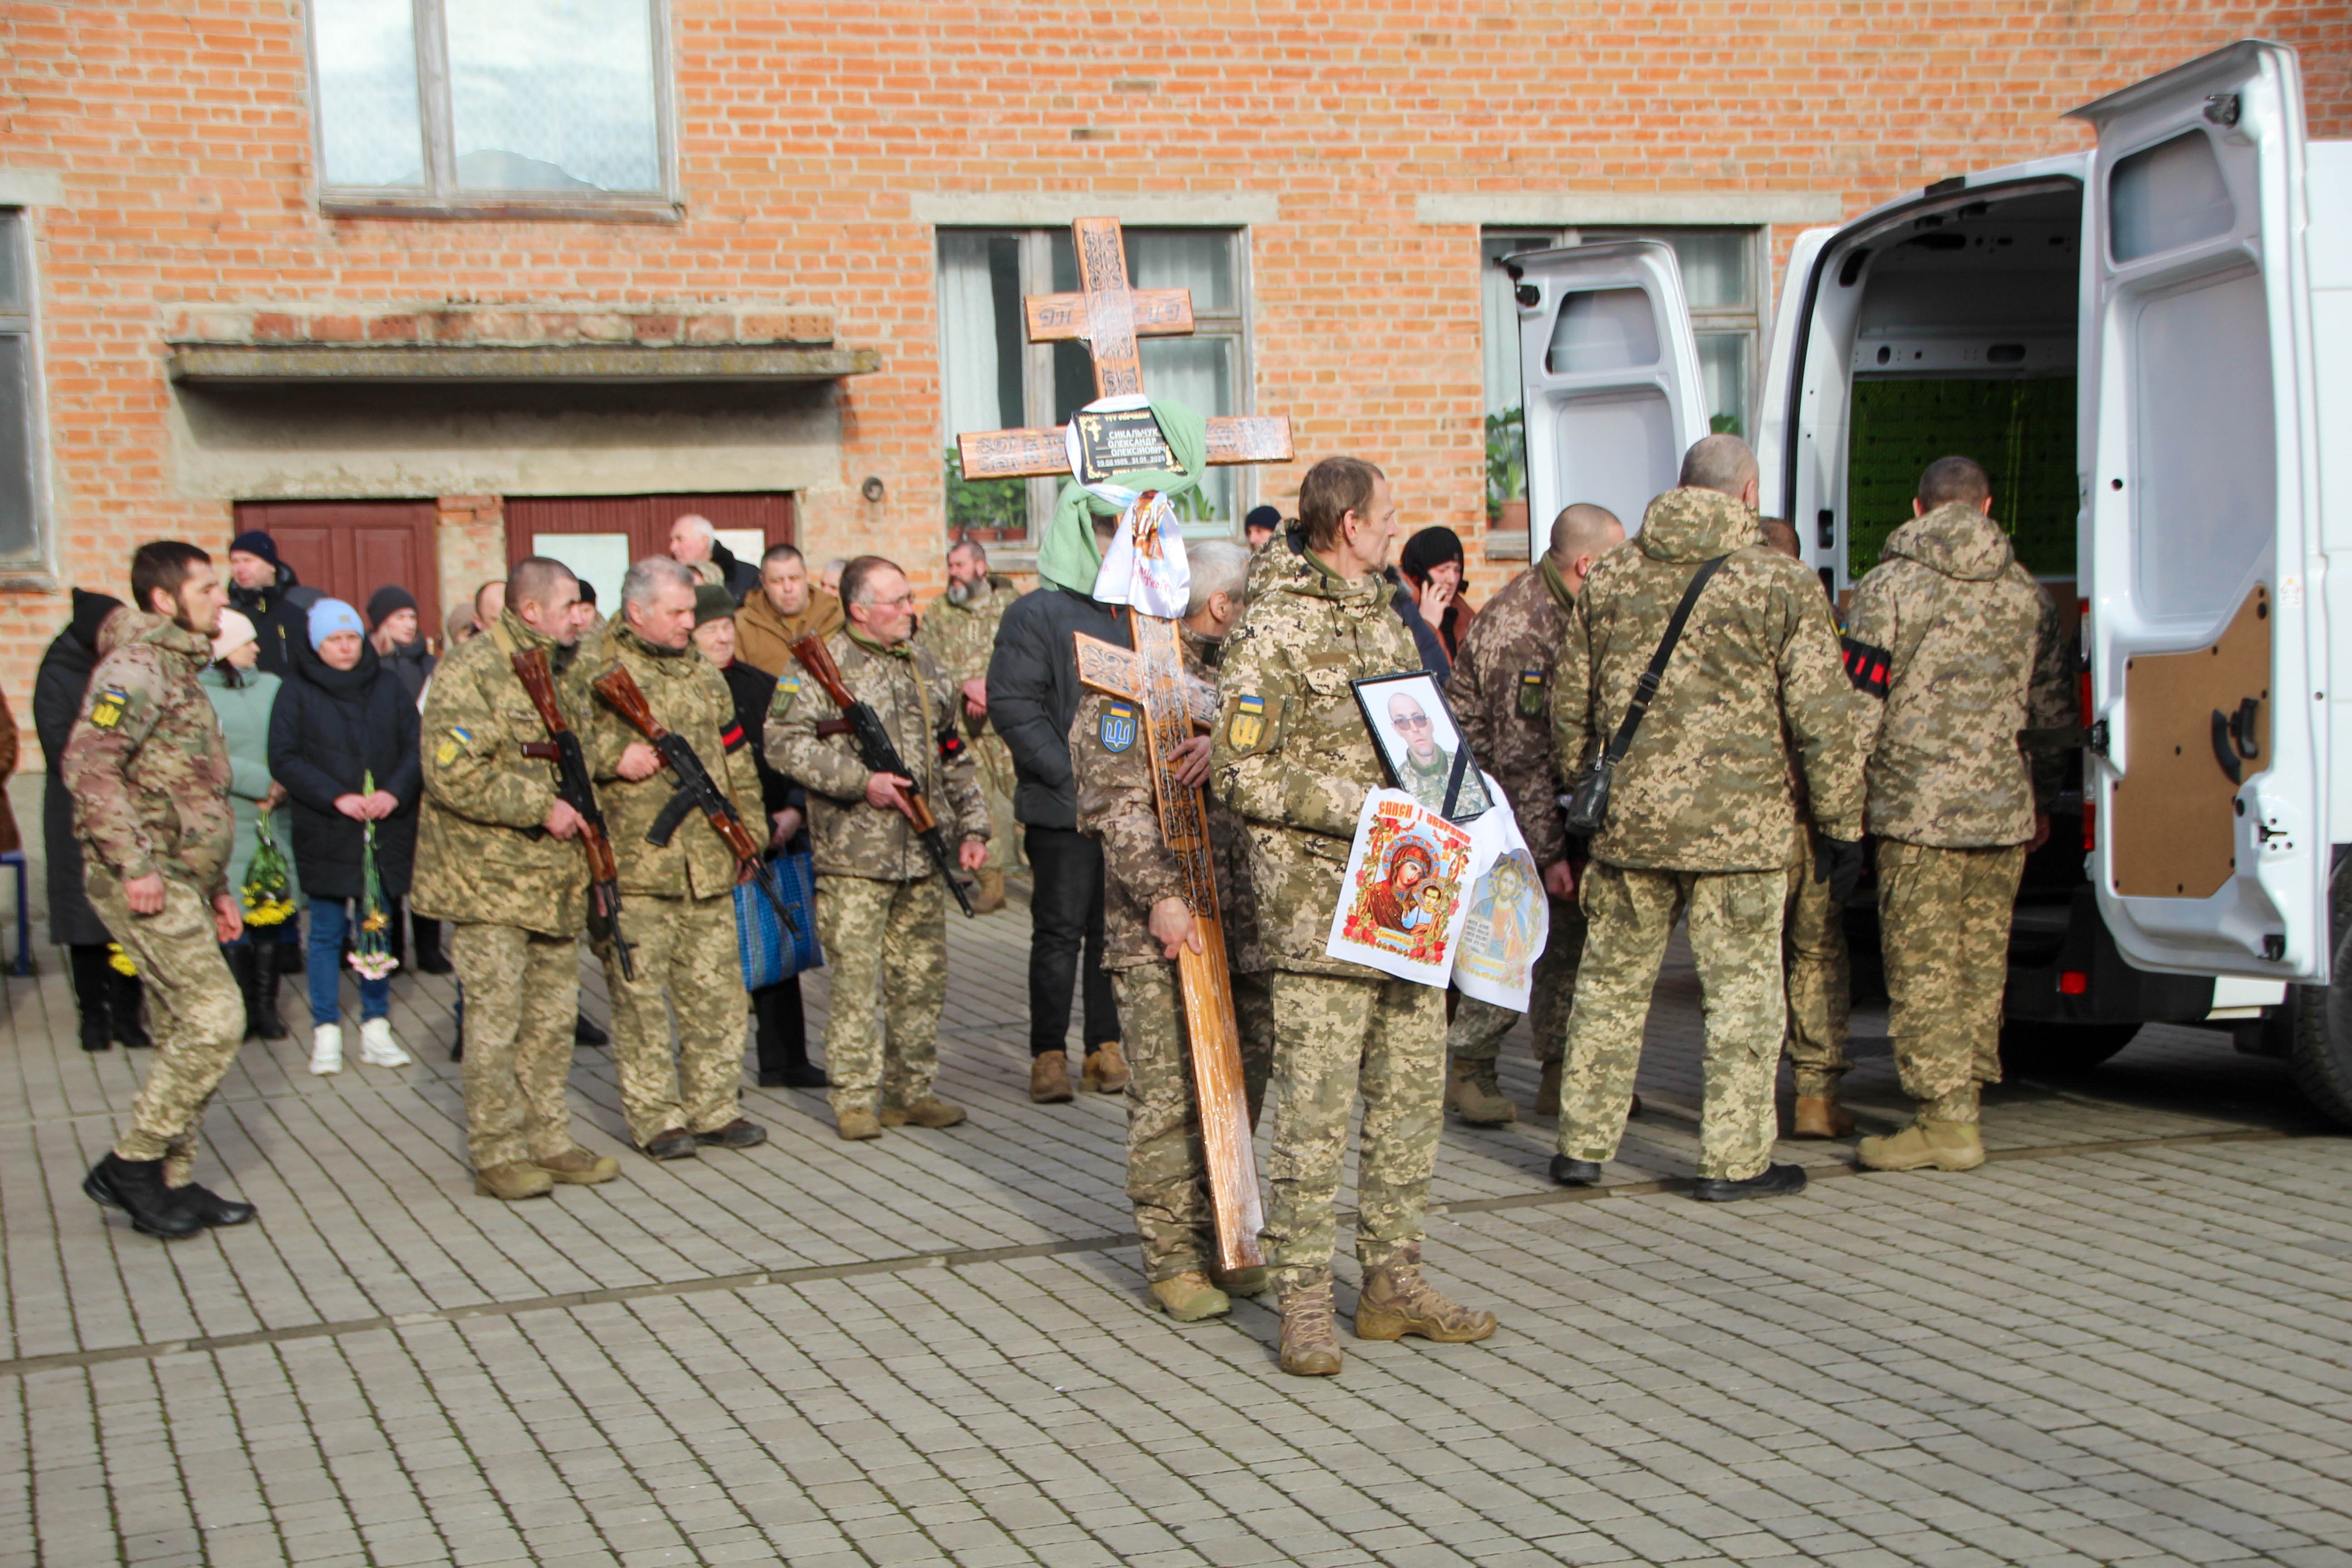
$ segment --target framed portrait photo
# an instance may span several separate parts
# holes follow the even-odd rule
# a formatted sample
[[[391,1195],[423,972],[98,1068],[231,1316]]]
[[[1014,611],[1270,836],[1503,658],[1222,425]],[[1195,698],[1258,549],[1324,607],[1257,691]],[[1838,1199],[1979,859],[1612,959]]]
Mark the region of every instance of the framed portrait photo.
[[[1468,822],[1483,815],[1493,805],[1476,760],[1471,753],[1434,676],[1425,671],[1355,680],[1351,684],[1369,730],[1397,787],[1425,807],[1454,822]]]

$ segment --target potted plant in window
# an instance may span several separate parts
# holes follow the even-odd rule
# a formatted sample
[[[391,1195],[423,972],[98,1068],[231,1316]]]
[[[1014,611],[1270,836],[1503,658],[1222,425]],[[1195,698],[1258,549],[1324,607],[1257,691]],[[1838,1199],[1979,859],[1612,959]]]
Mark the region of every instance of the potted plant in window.
[[[965,537],[983,542],[1022,538],[1025,532],[1026,485],[1021,479],[972,481],[963,478],[957,447],[947,446],[944,459],[947,524],[950,538]]]
[[[1490,527],[1498,531],[1525,532],[1528,523],[1528,504],[1526,498],[1526,468],[1523,409],[1515,407],[1499,414],[1490,414],[1485,418],[1487,502]]]

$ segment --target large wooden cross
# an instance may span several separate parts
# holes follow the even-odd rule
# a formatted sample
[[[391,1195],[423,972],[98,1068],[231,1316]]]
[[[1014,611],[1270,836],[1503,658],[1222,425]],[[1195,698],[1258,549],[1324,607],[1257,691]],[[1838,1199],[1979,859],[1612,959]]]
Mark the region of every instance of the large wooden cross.
[[[1181,951],[1178,963],[1221,1268],[1226,1274],[1262,1264],[1258,1236],[1263,1221],[1225,942],[1202,789],[1180,784],[1171,757],[1180,744],[1215,721],[1215,698],[1186,676],[1179,631],[1173,620],[1132,615],[1133,652],[1084,635],[1075,636],[1078,677],[1087,686],[1139,706],[1163,839],[1179,867],[1202,952]],[[1080,218],[1073,228],[1083,293],[1033,297],[1025,302],[1031,341],[1084,340],[1090,348],[1100,397],[1143,391],[1136,335],[1185,335],[1193,328],[1188,290],[1130,290],[1119,226],[1114,218]],[[968,479],[1043,476],[1069,472],[1064,430],[1002,431],[958,437],[963,471]],[[1288,460],[1294,453],[1287,417],[1208,419],[1208,461],[1222,465]]]

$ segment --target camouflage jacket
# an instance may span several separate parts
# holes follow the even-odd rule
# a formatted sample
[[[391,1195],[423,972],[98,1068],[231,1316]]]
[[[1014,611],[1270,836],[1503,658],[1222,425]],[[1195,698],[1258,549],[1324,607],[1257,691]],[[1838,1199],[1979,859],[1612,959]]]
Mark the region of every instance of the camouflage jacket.
[[[992,572],[985,580],[986,593],[977,599],[958,606],[942,595],[926,608],[914,641],[930,650],[950,684],[959,687],[967,679],[985,679],[999,623],[1006,607],[1019,595],[1012,579]],[[986,719],[974,720],[964,710],[960,695],[955,709],[966,734],[975,737],[987,728]]]
[[[740,872],[733,854],[702,812],[689,813],[665,847],[647,843],[646,834],[679,786],[667,766],[635,784],[619,779],[616,763],[627,745],[644,737],[592,692],[589,682],[616,663],[628,669],[644,693],[656,722],[685,739],[716,783],[730,795],[756,843],[766,842],[762,795],[748,739],[735,721],[732,696],[721,673],[691,647],[678,654],[652,648],[616,618],[583,642],[566,677],[562,701],[568,720],[574,717],[614,848],[622,894],[705,899],[730,894]]]
[[[854,876],[886,881],[916,881],[936,873],[935,864],[904,814],[873,807],[863,797],[869,773],[851,734],[818,735],[817,724],[842,713],[820,685],[795,666],[779,682],[764,731],[765,752],[772,768],[808,788],[814,869],[821,874]],[[872,706],[931,809],[951,850],[961,839],[987,840],[990,821],[969,748],[960,748],[953,760],[942,760],[937,733],[958,697],[929,649],[910,642],[883,649],[845,629],[826,640],[852,696]]]
[[[1106,937],[1102,967],[1115,971],[1167,960],[1147,929],[1150,911],[1161,899],[1181,896],[1181,876],[1162,836],[1150,758],[1137,705],[1090,690],[1081,701],[1069,737],[1076,795],[1077,828],[1100,842],[1104,852]],[[1266,969],[1250,879],[1245,824],[1226,805],[1213,797],[1206,801],[1211,855],[1231,973],[1248,973]],[[1180,626],[1187,675],[1213,688],[1215,672],[1207,662],[1218,647]]]
[[[1325,955],[1324,950],[1363,799],[1387,777],[1350,684],[1353,679],[1419,670],[1422,664],[1407,630],[1389,605],[1391,590],[1379,577],[1344,581],[1311,555],[1266,551],[1254,568],[1249,605],[1224,646],[1211,787],[1220,801],[1246,821],[1250,837],[1250,873],[1267,963],[1276,970],[1365,979],[1380,972]]]
[[[556,796],[553,763],[520,756],[520,745],[548,740],[545,727],[511,667],[512,653],[541,647],[553,658],[556,646],[506,608],[490,635],[478,637],[450,651],[435,669],[420,724],[424,786],[411,900],[419,915],[461,922],[509,926],[556,937],[576,934],[585,925],[587,868],[582,846],[546,835],[541,826]],[[577,724],[577,689],[558,690],[567,724]]]
[[[1648,713],[1615,777],[1606,823],[1591,846],[1596,859],[1635,868],[1717,871],[1780,869],[1789,862],[1792,747],[1816,826],[1835,838],[1858,839],[1863,830],[1856,703],[1841,666],[1837,633],[1818,580],[1806,567],[1762,544],[1755,511],[1713,491],[1681,488],[1652,501],[1638,535],[1604,554],[1587,579],[1564,644],[1552,693],[1553,751],[1563,777],[1574,778],[1616,731],[1693,573],[1704,560],[1729,554],[1695,606]]]
[[[211,658],[210,639],[162,616],[129,611],[111,616],[99,634],[99,654],[58,768],[73,804],[73,828],[87,858],[127,882],[157,872],[209,898],[227,889],[226,871],[235,842],[235,817],[229,795],[232,767],[216,714],[197,677]]]
[[[2063,731],[2077,722],[2074,689],[2053,603],[2019,562],[2000,526],[1965,504],[1953,503],[1901,526],[1886,541],[1882,562],[1858,585],[1849,606],[1848,673],[1866,697],[1861,723],[1866,754],[1867,827],[1874,835],[1937,847],[1988,847],[2030,841],[2036,810],[2047,811],[2063,780],[2063,740],[2055,734],[2027,755],[2021,731]]]
[[[1567,858],[1568,843],[1557,798],[1564,787],[1553,752],[1550,721],[1552,678],[1576,600],[1547,557],[1509,583],[1481,609],[1457,649],[1445,695],[1479,763],[1502,785],[1530,853],[1540,868]]]

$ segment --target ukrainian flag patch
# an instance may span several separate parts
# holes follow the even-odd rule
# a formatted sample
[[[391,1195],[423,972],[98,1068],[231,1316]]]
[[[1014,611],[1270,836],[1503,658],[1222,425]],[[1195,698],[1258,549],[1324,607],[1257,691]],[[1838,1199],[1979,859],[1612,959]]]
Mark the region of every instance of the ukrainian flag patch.
[[[1139,731],[1139,714],[1134,705],[1123,700],[1112,700],[1102,709],[1098,725],[1098,738],[1105,751],[1113,754],[1123,753],[1133,746]]]
[[[1234,711],[1228,724],[1228,743],[1236,750],[1247,751],[1256,746],[1265,732],[1265,698],[1257,695],[1242,695],[1236,699]]]
[[[119,687],[110,687],[101,690],[92,700],[89,717],[91,724],[97,728],[110,730],[118,727],[131,701],[127,690]]]

